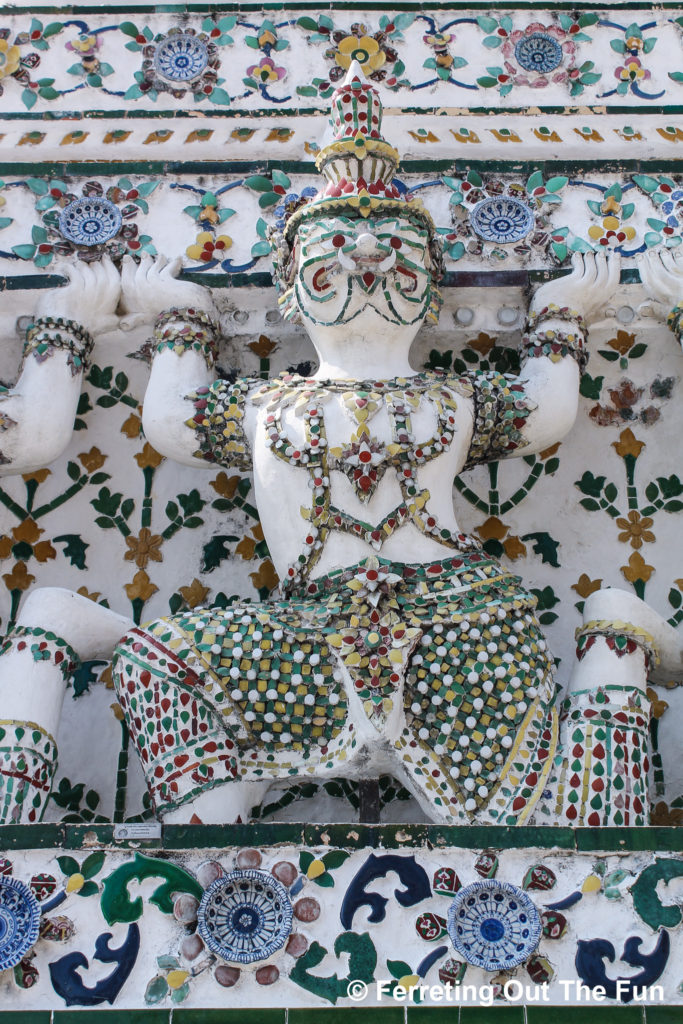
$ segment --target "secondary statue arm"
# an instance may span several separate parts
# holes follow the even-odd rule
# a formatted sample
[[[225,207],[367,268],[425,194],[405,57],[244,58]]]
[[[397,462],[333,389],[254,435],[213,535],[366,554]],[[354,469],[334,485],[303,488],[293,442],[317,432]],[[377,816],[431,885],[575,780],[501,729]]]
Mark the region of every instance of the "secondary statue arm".
[[[524,444],[515,449],[513,455],[526,455],[542,451],[564,437],[574,424],[578,408],[580,376],[587,358],[585,348],[588,326],[604,308],[619,283],[620,260],[613,254],[590,253],[574,255],[572,273],[543,285],[533,295],[522,341],[522,365],[519,376],[527,404],[532,407],[523,429]]]
[[[175,279],[181,267],[180,258],[170,262],[163,257],[153,260],[145,256],[139,264],[127,259],[122,265],[122,292],[127,315],[121,324],[125,329],[145,321],[155,322],[151,372],[143,405],[143,428],[147,439],[158,452],[178,462],[197,468],[208,464],[202,462],[195,431],[187,427],[196,414],[197,392],[208,388],[213,380],[219,330],[216,310],[209,291],[202,286]]]
[[[83,379],[93,344],[93,335],[113,329],[117,322],[115,313],[120,291],[119,275],[107,256],[100,262],[90,265],[79,263],[56,268],[67,280],[66,286],[43,292],[38,301],[32,323],[27,332],[19,378],[13,388],[0,390],[0,475],[26,473],[45,466],[53,461],[64,451],[71,437]]]

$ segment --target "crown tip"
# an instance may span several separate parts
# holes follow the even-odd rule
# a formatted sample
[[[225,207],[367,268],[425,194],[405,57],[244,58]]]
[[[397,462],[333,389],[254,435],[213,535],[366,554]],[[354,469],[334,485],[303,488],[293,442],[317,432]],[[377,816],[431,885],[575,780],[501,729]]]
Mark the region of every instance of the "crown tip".
[[[362,84],[368,84],[365,74],[361,65],[357,59],[353,59],[351,62],[346,75],[343,81],[343,86],[350,86],[355,82],[359,82]]]

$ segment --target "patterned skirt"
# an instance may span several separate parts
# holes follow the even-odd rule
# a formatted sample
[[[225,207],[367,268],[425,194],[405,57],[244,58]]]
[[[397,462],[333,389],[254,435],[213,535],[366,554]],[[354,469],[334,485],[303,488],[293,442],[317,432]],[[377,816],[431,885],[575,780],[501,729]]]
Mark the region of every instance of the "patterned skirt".
[[[396,760],[396,774],[441,820],[496,821],[509,825],[528,817],[550,767],[557,739],[552,662],[534,613],[536,598],[522,587],[520,579],[478,551],[428,565],[406,565],[375,558],[310,581],[284,599],[234,604],[226,608],[198,608],[131,630],[117,647],[114,672],[119,699],[138,750],[153,799],[159,811],[194,798],[203,790],[228,781],[354,774],[354,763],[370,735]]]

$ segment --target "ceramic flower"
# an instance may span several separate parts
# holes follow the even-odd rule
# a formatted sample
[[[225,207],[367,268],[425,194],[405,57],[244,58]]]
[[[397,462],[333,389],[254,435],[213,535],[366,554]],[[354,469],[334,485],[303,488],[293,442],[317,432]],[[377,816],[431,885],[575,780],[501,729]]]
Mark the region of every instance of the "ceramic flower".
[[[220,235],[215,237],[209,232],[200,232],[197,236],[195,243],[186,248],[186,253],[190,259],[206,262],[215,259],[222,258],[222,254],[232,247],[232,239],[226,235]]]
[[[98,49],[100,45],[100,41],[98,37],[94,35],[86,33],[82,33],[75,39],[66,44],[66,49],[84,55],[89,54]]]
[[[5,39],[0,39],[0,79],[5,78],[13,74],[19,69],[20,61],[20,52],[18,47],[14,45],[10,45]]]
[[[377,41],[372,37],[365,35],[359,38],[354,35],[343,38],[338,44],[338,48],[335,54],[335,60],[338,65],[345,70],[349,68],[352,60],[357,60],[362,66],[370,71],[375,71],[382,67],[386,60],[386,54]]]
[[[651,77],[651,72],[641,66],[641,61],[636,57],[631,57],[627,63],[616,68],[614,72],[614,76],[621,81],[632,82],[636,82],[645,80]]]
[[[272,83],[280,80],[286,76],[286,68],[276,66],[273,60],[269,57],[263,57],[258,65],[252,65],[247,70],[248,75],[255,78],[265,84]]]

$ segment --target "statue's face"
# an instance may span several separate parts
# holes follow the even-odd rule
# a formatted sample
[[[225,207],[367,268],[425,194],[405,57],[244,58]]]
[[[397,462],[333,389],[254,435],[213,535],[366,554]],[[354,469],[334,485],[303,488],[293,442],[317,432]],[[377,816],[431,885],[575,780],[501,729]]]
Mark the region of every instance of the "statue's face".
[[[416,331],[428,311],[432,296],[428,232],[425,228],[398,217],[358,218],[332,216],[303,222],[298,230],[298,250],[295,289],[297,304],[304,320],[312,327],[330,327],[356,321],[356,327],[382,327],[386,333],[386,323]]]

